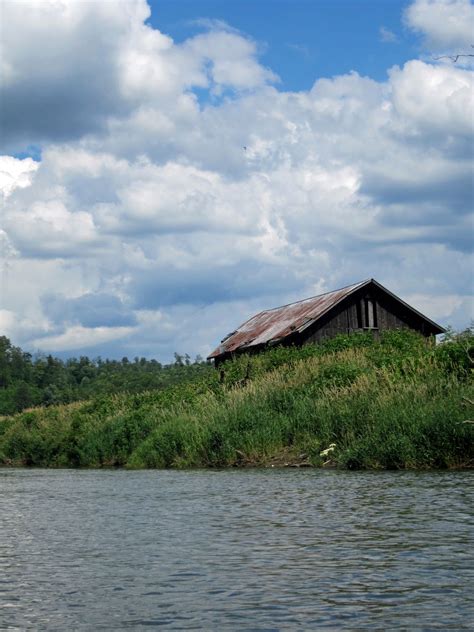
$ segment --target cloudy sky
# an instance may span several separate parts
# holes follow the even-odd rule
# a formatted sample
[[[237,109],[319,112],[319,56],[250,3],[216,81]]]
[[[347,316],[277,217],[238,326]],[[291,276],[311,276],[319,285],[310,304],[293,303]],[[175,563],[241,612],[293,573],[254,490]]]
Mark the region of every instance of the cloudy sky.
[[[23,348],[61,355],[146,356],[169,362],[174,352],[207,355],[224,335],[257,311],[373,277],[440,324],[466,328],[472,319],[473,95],[472,58],[465,56],[454,62],[443,55],[473,51],[474,8],[469,0],[243,0],[237,3],[212,0],[1,0],[1,104],[0,332]]]

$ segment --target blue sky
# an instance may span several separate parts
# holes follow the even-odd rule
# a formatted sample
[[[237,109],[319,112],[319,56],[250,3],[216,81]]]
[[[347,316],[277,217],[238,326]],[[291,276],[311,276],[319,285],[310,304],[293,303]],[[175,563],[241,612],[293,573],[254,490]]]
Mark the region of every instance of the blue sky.
[[[373,277],[439,324],[465,328],[472,320],[473,154],[473,76],[470,57],[454,62],[442,56],[471,49],[474,7],[470,0],[345,1],[269,0],[232,2],[212,0],[124,0],[113,2],[70,0],[5,0],[1,11],[8,28],[3,30],[0,177],[2,208],[0,220],[0,331],[22,348],[61,355],[146,356],[170,362],[174,352],[207,355],[221,338],[255,312]]]
[[[261,52],[261,61],[277,73],[281,80],[280,89],[292,91],[310,89],[316,77],[337,75],[355,71],[378,80],[386,79],[387,69],[396,64],[401,64],[419,53],[419,38],[402,23],[403,10],[411,3],[392,0],[243,0],[239,2],[229,2],[225,0],[153,0],[149,3],[153,11],[148,23],[164,30],[178,42],[182,42],[203,28],[208,20],[221,21],[253,38],[259,45]]]

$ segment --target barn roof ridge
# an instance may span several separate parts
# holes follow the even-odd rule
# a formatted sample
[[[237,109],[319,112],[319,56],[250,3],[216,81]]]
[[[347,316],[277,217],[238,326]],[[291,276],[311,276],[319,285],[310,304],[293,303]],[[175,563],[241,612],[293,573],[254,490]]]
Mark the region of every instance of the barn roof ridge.
[[[325,296],[330,294],[334,294],[350,288],[354,288],[354,289],[362,287],[370,282],[374,281],[377,283],[373,278],[371,278],[360,282],[347,285],[337,289],[327,291],[320,294],[314,295],[309,297],[271,308],[260,311],[249,319],[253,318],[261,314],[270,312],[287,307],[300,303]]]

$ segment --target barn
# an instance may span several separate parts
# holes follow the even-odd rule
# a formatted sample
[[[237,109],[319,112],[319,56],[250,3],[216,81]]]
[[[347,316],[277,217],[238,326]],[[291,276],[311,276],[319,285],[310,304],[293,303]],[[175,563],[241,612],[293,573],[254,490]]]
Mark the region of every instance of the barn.
[[[409,328],[427,337],[433,336],[445,332],[443,328],[406,303],[375,280],[369,279],[364,281],[330,292],[276,308],[265,310],[253,316],[225,337],[220,344],[207,358],[217,365],[236,354],[245,353],[255,353],[274,345],[294,345],[299,346],[320,341],[342,333],[366,331],[380,332],[389,329]]]

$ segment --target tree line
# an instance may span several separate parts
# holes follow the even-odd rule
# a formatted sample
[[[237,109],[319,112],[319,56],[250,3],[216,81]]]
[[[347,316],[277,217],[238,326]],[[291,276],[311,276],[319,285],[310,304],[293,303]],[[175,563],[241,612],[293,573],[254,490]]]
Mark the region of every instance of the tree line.
[[[156,360],[136,357],[132,361],[125,357],[120,360],[113,360],[83,356],[70,358],[64,361],[49,354],[31,354],[12,344],[6,336],[0,336],[0,415],[9,415],[31,407],[73,402],[99,395],[123,392],[135,393],[150,389],[162,389],[176,383],[194,379],[197,374],[212,370],[210,366],[198,355],[193,361],[188,354],[174,354],[174,363],[162,364]]]

